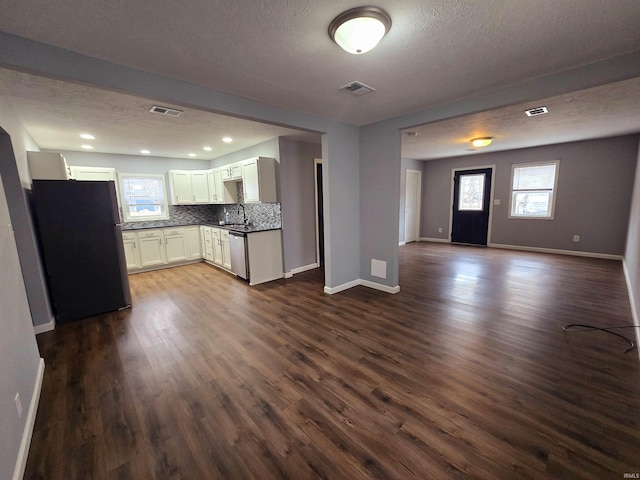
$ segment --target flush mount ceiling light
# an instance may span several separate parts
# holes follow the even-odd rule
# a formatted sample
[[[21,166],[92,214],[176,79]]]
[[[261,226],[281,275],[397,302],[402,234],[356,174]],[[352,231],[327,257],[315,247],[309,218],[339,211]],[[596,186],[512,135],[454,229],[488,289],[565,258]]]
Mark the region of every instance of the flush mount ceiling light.
[[[81,145],[81,148],[88,150],[92,150],[94,147],[90,145],[86,144],[82,144],[84,145]]]
[[[230,143],[234,140],[230,137],[227,136],[222,138],[222,141],[226,143]]]
[[[344,12],[336,17],[331,23],[329,27],[329,36],[342,48],[346,51],[353,54],[360,54],[365,53],[373,49],[391,28],[391,20],[387,13],[376,7],[358,7]]]
[[[473,147],[480,148],[485,147],[491,144],[494,138],[495,137],[479,137],[477,138],[471,139],[471,143]]]
[[[88,140],[93,140],[96,138],[92,135],[87,133],[84,133],[79,136],[82,138]]]

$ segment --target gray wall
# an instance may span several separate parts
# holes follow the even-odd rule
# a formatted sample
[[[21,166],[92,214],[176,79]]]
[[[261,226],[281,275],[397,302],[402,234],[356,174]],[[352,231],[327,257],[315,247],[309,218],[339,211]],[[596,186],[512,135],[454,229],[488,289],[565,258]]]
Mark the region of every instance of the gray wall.
[[[496,165],[494,180],[495,198],[501,200],[501,205],[493,207],[493,214],[491,243],[617,255],[623,255],[624,251],[635,167],[637,158],[638,135],[626,136],[467,156],[424,162],[423,177],[423,203],[421,237],[448,239],[451,195],[451,173],[453,168]],[[560,159],[555,215],[553,220],[508,218],[511,172],[511,165]],[[580,243],[572,242],[573,235],[581,235]],[[437,233],[438,227],[443,227],[443,233]]]
[[[113,154],[89,152],[61,151],[69,166],[75,166],[109,167],[115,168],[117,172],[122,173],[165,174],[170,170],[177,169],[192,170],[205,169],[210,169],[210,160],[181,159],[161,157]]]
[[[285,254],[284,261],[285,272],[289,272],[293,269],[316,263],[316,240],[314,168],[314,158],[321,158],[321,145],[310,143],[280,138],[280,184],[283,224],[283,249]]]
[[[640,313],[640,148],[638,154],[638,161],[634,177],[635,179],[629,219],[629,224],[625,254],[625,267],[630,295],[630,299],[635,321],[640,321],[639,315]],[[636,332],[637,338],[640,338],[640,332]]]
[[[400,186],[399,213],[399,227],[398,242],[405,242],[405,216],[404,212],[405,210],[406,188],[406,172],[408,169],[422,172],[424,162],[422,161],[412,159],[402,158],[401,163]]]
[[[0,338],[0,363],[2,370],[0,378],[0,478],[5,479],[13,478],[14,470],[18,457],[20,445],[25,429],[30,403],[35,390],[40,359],[35,339],[29,307],[15,240],[6,226],[12,223],[9,213],[7,200],[3,186],[0,181],[0,248],[0,313],[0,324],[2,331]],[[0,162],[14,162],[9,137],[0,130]],[[22,419],[18,417],[14,400],[16,393],[20,393],[23,409]]]
[[[278,138],[273,138],[250,147],[213,159],[209,168],[214,168],[228,164],[259,156],[274,158],[278,161],[280,160],[279,145]]]
[[[32,320],[35,326],[53,323],[53,314],[50,306],[43,267],[40,258],[39,248],[36,242],[34,225],[28,202],[28,197],[30,186],[30,177],[27,161],[27,150],[37,151],[38,147],[26,132],[23,126],[18,122],[5,102],[0,97],[0,125],[11,137],[11,143],[13,147],[13,155],[6,154],[0,160],[0,171],[16,238],[20,260],[20,264],[28,297]]]

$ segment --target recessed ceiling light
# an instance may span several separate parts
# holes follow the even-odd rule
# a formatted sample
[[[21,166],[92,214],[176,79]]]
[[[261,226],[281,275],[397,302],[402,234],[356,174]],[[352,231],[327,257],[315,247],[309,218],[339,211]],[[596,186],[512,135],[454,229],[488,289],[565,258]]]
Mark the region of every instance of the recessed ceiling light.
[[[208,151],[212,151],[212,147],[208,146],[204,146],[203,149],[203,150]]]
[[[222,138],[222,141],[226,143],[230,143],[234,140],[230,137],[227,136]]]
[[[144,154],[146,155],[152,153],[148,150],[144,149],[139,151],[141,152],[140,153]]]
[[[188,156],[191,157],[196,157],[196,154],[194,153],[189,153]]]
[[[93,149],[94,147],[90,145],[86,144],[82,145],[81,144],[81,148],[89,150]]]
[[[81,138],[89,140],[93,140],[96,138],[92,135],[87,133],[84,133],[80,135]]]

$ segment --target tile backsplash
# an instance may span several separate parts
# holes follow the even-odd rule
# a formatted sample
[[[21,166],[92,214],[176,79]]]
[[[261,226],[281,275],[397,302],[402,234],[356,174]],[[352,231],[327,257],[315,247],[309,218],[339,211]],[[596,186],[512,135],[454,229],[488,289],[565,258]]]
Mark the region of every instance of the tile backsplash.
[[[230,214],[231,223],[243,223],[243,213],[241,204],[231,204],[223,205],[216,204],[212,205],[169,205],[169,220],[137,222],[123,222],[123,230],[147,228],[202,224],[217,224],[220,220],[224,220],[225,208]],[[243,205],[246,211],[247,222],[251,225],[263,228],[281,228],[282,224],[280,203],[251,203]]]

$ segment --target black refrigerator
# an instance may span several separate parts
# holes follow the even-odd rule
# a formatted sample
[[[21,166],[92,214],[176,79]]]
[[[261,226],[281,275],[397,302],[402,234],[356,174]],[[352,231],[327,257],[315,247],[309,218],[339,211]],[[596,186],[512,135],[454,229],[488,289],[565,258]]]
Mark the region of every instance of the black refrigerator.
[[[57,322],[61,323],[126,308],[131,306],[131,297],[124,251],[120,218],[116,197],[115,183],[110,181],[39,180],[33,180],[31,200],[48,283],[50,298]]]

